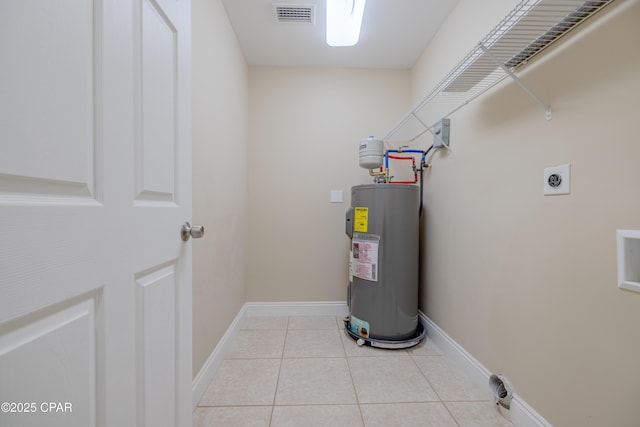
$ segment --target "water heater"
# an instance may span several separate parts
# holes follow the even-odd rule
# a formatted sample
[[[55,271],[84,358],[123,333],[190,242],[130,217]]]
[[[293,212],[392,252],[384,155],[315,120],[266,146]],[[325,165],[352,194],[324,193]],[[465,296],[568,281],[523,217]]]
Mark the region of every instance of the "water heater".
[[[346,233],[351,239],[350,264],[350,280],[348,292],[349,317],[345,319],[345,325],[349,334],[361,345],[365,343],[373,346],[391,348],[406,348],[417,344],[424,336],[424,331],[418,317],[419,247],[419,186],[413,185],[380,183],[354,186],[351,190],[351,206],[346,213]]]

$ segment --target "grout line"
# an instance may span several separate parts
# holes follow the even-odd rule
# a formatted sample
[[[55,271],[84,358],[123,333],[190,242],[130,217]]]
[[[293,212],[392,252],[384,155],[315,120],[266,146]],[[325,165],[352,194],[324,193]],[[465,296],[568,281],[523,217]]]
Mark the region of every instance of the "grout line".
[[[351,368],[348,356],[347,358],[345,343],[341,336],[340,341],[342,345],[345,356],[344,358],[347,365],[353,388],[356,402],[363,426],[365,426],[365,422],[364,417],[362,412],[362,408],[359,400],[358,393],[353,376]]]
[[[292,404],[288,404],[276,405],[274,406],[281,407],[323,407],[344,406],[358,406],[358,404],[354,403],[301,403],[297,404],[293,403]],[[269,406],[267,405],[261,405],[264,406]]]
[[[274,405],[264,404],[228,404],[226,405],[210,405],[198,406],[198,408],[238,408],[257,407],[271,407]]]
[[[426,374],[420,367],[417,363],[414,357],[426,357],[424,356],[417,356],[419,355],[414,356],[410,354],[411,359],[436,395],[438,397],[439,401],[454,421],[458,427],[462,427],[459,422],[447,406],[436,388],[430,381]],[[442,356],[437,356],[425,356],[428,357],[444,357]],[[447,359],[442,359],[445,360]]]
[[[443,401],[427,400],[417,400],[413,401],[387,402],[345,403],[292,403],[275,405],[271,404],[238,404],[200,405],[196,408],[247,408],[251,407],[262,408],[272,407],[276,406],[281,407],[316,407],[349,406],[369,406],[374,405],[378,406],[389,405],[420,404],[437,404],[458,403],[462,404],[469,403],[486,404],[492,402],[489,400],[447,400]]]
[[[276,384],[274,392],[273,399],[271,407],[271,411],[269,419],[269,426],[271,426],[274,412],[276,404],[276,400],[278,391],[280,377],[282,370],[284,351],[286,344],[288,331],[288,327],[290,322],[290,317],[287,317],[287,327],[285,330],[285,338],[283,343],[277,377]]]
[[[443,402],[442,398],[432,383],[431,383],[426,374],[420,367],[417,363],[413,355],[410,355],[412,361],[416,367],[423,377],[427,382],[438,398],[438,402]]]
[[[281,361],[284,357],[284,352],[286,347],[289,331],[289,326],[291,321],[291,317],[287,317],[287,323],[285,331],[285,335],[282,350],[280,356]]]
[[[451,416],[459,427],[461,426],[457,419],[451,411],[446,402],[442,402],[443,405],[447,411]]]

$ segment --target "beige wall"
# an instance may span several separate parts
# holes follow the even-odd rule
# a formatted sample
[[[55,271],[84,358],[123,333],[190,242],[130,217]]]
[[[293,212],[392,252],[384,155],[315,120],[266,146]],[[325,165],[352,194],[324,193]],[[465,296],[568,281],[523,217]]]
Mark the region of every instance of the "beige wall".
[[[248,219],[248,244],[247,299],[253,301],[344,301],[346,297],[349,240],[344,233],[344,214],[350,203],[350,186],[370,182],[367,171],[358,167],[358,142],[369,135],[383,136],[409,106],[409,72],[388,70],[260,68],[251,67],[250,72],[250,147],[249,165],[250,209]],[[344,204],[329,204],[330,190],[344,190]]]
[[[193,303],[193,365],[194,375],[198,372],[245,302],[245,247],[247,199],[248,87],[248,71],[238,43],[220,0],[192,0],[193,44],[193,221],[205,226],[206,233],[203,239],[193,241]]]
[[[640,295],[617,288],[616,259],[616,229],[640,229],[640,143],[636,126],[640,116],[640,1],[626,0],[614,4],[523,70],[522,79],[553,106],[553,120],[546,122],[543,110],[511,81],[502,83],[451,117],[452,153],[436,153],[426,184],[422,264],[421,309],[491,371],[506,374],[521,397],[555,426],[637,426],[640,419],[638,408],[640,389]],[[517,2],[502,1],[489,11],[484,11],[486,2],[462,0],[413,71],[413,100],[433,85]],[[571,163],[571,195],[548,197],[542,195],[543,168]]]

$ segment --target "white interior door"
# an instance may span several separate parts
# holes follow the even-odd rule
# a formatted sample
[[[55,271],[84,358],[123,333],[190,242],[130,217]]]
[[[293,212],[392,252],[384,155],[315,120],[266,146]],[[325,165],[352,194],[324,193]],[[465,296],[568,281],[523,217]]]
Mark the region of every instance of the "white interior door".
[[[187,426],[191,425],[191,243],[180,240],[180,226],[191,219],[190,65],[190,8],[188,0],[0,0],[0,231],[0,426]]]

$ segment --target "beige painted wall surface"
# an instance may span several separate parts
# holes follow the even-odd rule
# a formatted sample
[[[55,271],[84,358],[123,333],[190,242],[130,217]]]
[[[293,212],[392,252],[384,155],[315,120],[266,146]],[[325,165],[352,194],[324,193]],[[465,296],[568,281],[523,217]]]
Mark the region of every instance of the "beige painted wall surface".
[[[193,0],[192,9],[193,33],[193,222],[204,225],[206,233],[204,238],[192,241],[193,249],[193,367],[195,376],[211,353],[245,302],[245,240],[247,200],[248,88],[248,69],[236,38],[220,0]]]
[[[344,216],[350,201],[350,186],[371,182],[367,171],[358,167],[358,143],[369,135],[384,135],[409,106],[409,72],[393,70],[259,68],[250,67],[250,209],[248,219],[248,257],[247,300],[255,301],[345,301],[348,278],[348,254],[349,240],[345,234]],[[343,190],[345,203],[329,204],[330,190]]]
[[[522,79],[553,107],[553,120],[545,121],[543,110],[511,81],[502,83],[451,117],[452,153],[436,153],[426,184],[422,264],[421,309],[491,371],[508,376],[518,394],[554,426],[639,426],[638,397],[640,393],[640,294],[618,289],[616,265],[616,229],[640,229],[640,142],[637,129],[640,112],[640,0],[618,1],[522,70]],[[483,14],[475,0],[463,0],[442,29],[439,38],[429,45],[413,76],[413,99],[418,99],[429,85],[437,83],[445,74],[426,77],[431,58],[462,58],[473,46],[453,39],[461,28],[485,26],[482,36],[497,23],[494,9]],[[543,168],[571,163],[571,195],[543,197]],[[514,5],[505,0],[501,17]]]

